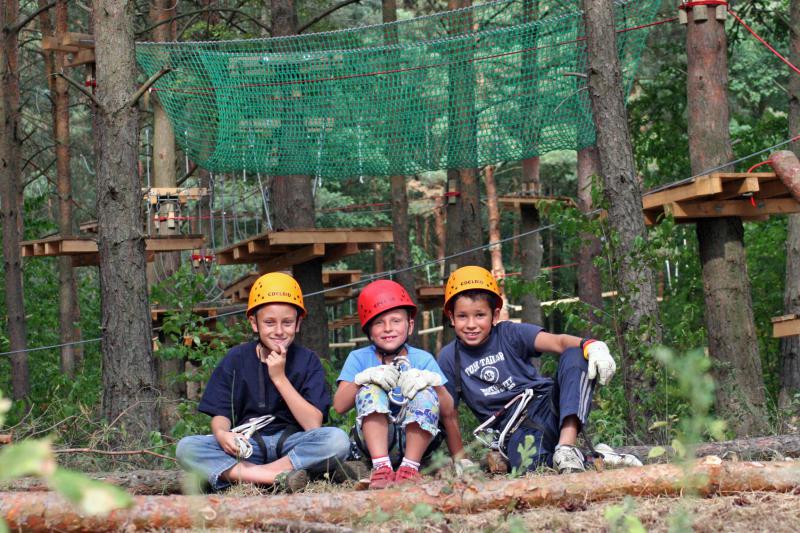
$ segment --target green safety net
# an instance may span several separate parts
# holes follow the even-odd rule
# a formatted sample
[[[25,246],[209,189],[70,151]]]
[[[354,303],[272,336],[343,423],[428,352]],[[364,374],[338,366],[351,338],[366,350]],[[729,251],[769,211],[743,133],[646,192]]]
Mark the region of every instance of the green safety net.
[[[447,168],[464,168],[537,156],[552,150],[583,148],[595,142],[587,84],[584,20],[578,0],[503,0],[395,23],[289,37],[213,42],[141,43],[137,47],[137,61],[148,76],[167,66],[173,70],[157,81],[154,88],[173,125],[180,147],[200,166],[215,172],[249,171],[275,175],[309,174],[321,177],[371,176],[415,173]],[[614,1],[618,49],[626,89],[630,87],[647,34],[661,0]]]

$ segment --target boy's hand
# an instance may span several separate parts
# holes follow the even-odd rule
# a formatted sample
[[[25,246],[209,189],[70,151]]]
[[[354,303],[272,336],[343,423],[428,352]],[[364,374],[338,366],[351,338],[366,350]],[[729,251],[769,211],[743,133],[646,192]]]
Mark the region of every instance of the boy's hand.
[[[419,391],[432,386],[438,386],[442,385],[442,380],[440,375],[432,371],[416,369],[410,369],[400,374],[398,383],[403,396],[409,399],[413,399]]]
[[[239,454],[239,447],[236,441],[237,434],[230,431],[226,431],[224,432],[218,432],[215,437],[223,450],[230,455],[237,457]]]
[[[604,342],[595,340],[588,343],[585,347],[585,355],[588,360],[588,379],[591,380],[597,378],[600,385],[606,385],[612,378],[616,370],[616,364],[607,346]]]
[[[268,366],[268,373],[273,382],[277,380],[285,377],[285,369],[287,349],[284,345],[279,345],[277,350],[273,350],[265,355],[266,351],[265,349],[261,349],[258,351],[260,360]]]
[[[360,372],[355,376],[354,381],[357,385],[376,384],[386,391],[389,391],[397,386],[400,373],[398,369],[393,365],[379,365],[381,366],[371,367]]]

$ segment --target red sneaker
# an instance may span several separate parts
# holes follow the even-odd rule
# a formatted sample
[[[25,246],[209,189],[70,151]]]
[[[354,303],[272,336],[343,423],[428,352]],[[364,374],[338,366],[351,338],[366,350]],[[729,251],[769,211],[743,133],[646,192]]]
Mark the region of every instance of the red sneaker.
[[[377,490],[391,487],[395,482],[396,475],[391,466],[382,466],[372,471],[370,478],[369,489],[372,490]]]
[[[416,483],[422,481],[422,476],[419,471],[413,468],[406,466],[401,465],[395,474],[395,484],[412,483]]]

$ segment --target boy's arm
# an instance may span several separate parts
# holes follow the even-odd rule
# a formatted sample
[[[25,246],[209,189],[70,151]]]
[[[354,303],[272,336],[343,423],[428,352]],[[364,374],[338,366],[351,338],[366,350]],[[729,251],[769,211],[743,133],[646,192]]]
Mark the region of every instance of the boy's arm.
[[[569,348],[577,347],[581,347],[581,338],[572,335],[564,334],[553,334],[542,331],[535,336],[534,348],[538,352],[545,352],[554,353],[559,355]]]
[[[260,359],[267,365],[270,378],[292,414],[304,431],[321,427],[323,419],[322,412],[298,392],[289,380],[285,373],[286,353],[286,347],[281,346],[279,351],[273,351],[266,355],[260,345],[257,350]]]
[[[230,431],[231,427],[231,421],[227,417],[221,416],[214,416],[211,421],[211,429],[212,433],[224,451],[230,455],[237,456],[239,452],[238,446],[235,441],[235,434]]]
[[[465,454],[458,421],[458,413],[451,395],[444,386],[437,386],[433,388],[437,392],[439,399],[440,417],[445,433],[448,449],[454,460],[461,459]]]
[[[333,407],[336,412],[343,415],[355,406],[355,401],[359,386],[353,382],[345,381],[339,381],[333,400]]]

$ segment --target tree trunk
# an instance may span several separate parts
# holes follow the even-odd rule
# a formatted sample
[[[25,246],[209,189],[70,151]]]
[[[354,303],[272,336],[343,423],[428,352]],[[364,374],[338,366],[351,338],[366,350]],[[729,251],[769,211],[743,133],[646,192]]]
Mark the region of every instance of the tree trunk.
[[[136,73],[133,30],[134,4],[123,0],[93,0],[95,40],[97,97],[101,107],[97,109],[95,144],[99,263],[101,296],[103,372],[103,389],[102,412],[109,422],[125,414],[126,418],[120,422],[131,440],[144,440],[150,431],[157,428],[155,404],[157,393],[155,371],[152,354],[151,327],[147,288],[144,225],[141,207],[141,185],[138,173],[138,107],[130,102],[136,87]]]
[[[449,71],[448,134],[448,156],[446,212],[446,255],[448,256],[478,247],[483,243],[483,237],[480,212],[480,195],[476,168],[457,168],[457,157],[459,144],[466,144],[469,152],[476,153],[476,132],[477,126],[474,119],[474,96],[475,78],[474,71],[461,65],[454,65]],[[483,251],[477,250],[446,260],[445,277],[461,266],[472,265],[484,266],[484,256]],[[452,33],[464,33],[470,30],[471,18],[465,14],[452,16],[448,30]],[[453,10],[471,6],[471,0],[448,0],[448,9]],[[452,330],[446,330],[445,343],[452,339]]]
[[[488,165],[484,170],[484,180],[486,191],[489,232],[489,242],[495,242],[501,240],[500,221],[500,214],[496,183],[494,176],[494,166]],[[505,276],[505,270],[502,255],[502,245],[499,244],[490,248],[491,268],[491,272],[498,280],[502,280]]]
[[[2,40],[0,52],[0,80],[2,91],[0,98],[0,118],[3,128],[0,140],[0,221],[3,227],[3,259],[5,279],[5,300],[9,346],[11,351],[27,349],[27,338],[23,292],[23,277],[19,245],[22,233],[22,205],[19,201],[22,190],[20,172],[20,160],[22,151],[19,120],[19,107],[20,103],[18,57],[19,51],[17,30],[9,31],[17,21],[19,8],[18,0],[4,0],[0,5],[0,23],[2,27]],[[29,394],[30,388],[27,351],[11,354],[11,379],[13,399],[23,399]]]
[[[269,505],[264,505],[264,496],[239,497],[201,496],[135,496],[132,509],[116,511],[106,516],[85,516],[76,511],[76,506],[67,504],[60,496],[52,493],[3,493],[0,497],[0,515],[6,519],[11,530],[40,531],[116,531],[122,529],[180,529],[249,528],[277,520],[296,520],[326,523],[353,523],[374,515],[378,511],[396,516],[414,512],[415,507],[423,505],[439,513],[479,513],[491,510],[525,509],[538,507],[604,501],[629,495],[637,497],[677,496],[689,491],[704,496],[737,492],[765,491],[788,492],[800,487],[800,471],[793,462],[756,463],[746,462],[723,462],[717,457],[709,457],[687,468],[679,465],[654,465],[605,472],[601,475],[591,472],[560,476],[535,476],[465,484],[440,481],[379,491],[344,492],[269,496]]]
[[[786,249],[786,272],[784,294],[784,314],[800,314],[800,214],[788,214]],[[778,404],[780,408],[788,408],[796,394],[800,393],[800,336],[780,338],[781,361],[780,386]],[[790,75],[789,84],[789,115],[788,119],[790,136],[794,137],[800,134],[800,77]],[[800,59],[800,0],[791,0],[790,5],[790,59],[795,65]],[[791,147],[795,154],[800,156],[800,143],[794,142]]]
[[[695,457],[716,456],[737,461],[751,460],[756,461],[782,460],[787,457],[795,458],[800,457],[800,435],[778,435],[764,437],[698,444],[695,453]],[[643,462],[652,463],[660,463],[675,459],[675,450],[670,446],[661,446],[666,450],[663,455],[649,459],[648,455],[655,446],[628,446],[615,448],[616,452],[637,455]]]
[[[315,227],[315,218],[312,176],[290,175],[273,177],[271,198],[274,209],[273,229],[277,230]],[[293,266],[293,274],[305,294],[320,293],[315,296],[303,298],[308,313],[298,338],[299,342],[315,352],[322,358],[328,358],[328,320],[325,308],[322,279],[322,260],[315,260]],[[297,26],[297,18],[294,0],[271,0],[272,36],[280,36],[295,35]]]
[[[520,231],[524,236],[520,237],[520,254],[522,278],[526,282],[532,282],[540,275],[543,256],[543,249],[541,235],[537,230],[540,226],[540,218],[538,209],[532,205],[520,205]],[[537,156],[522,161],[522,194],[541,195],[540,168],[540,160]],[[521,316],[523,322],[543,325],[543,318],[540,300],[535,293],[529,291],[521,296],[522,311]],[[539,365],[538,357],[533,363]]]
[[[580,234],[581,244],[578,252],[577,267],[578,297],[591,308],[585,317],[591,325],[581,334],[585,337],[592,337],[591,324],[598,324],[602,321],[600,311],[603,307],[600,269],[594,265],[594,259],[603,252],[600,240],[590,233],[583,232]],[[596,147],[589,147],[578,151],[577,168],[578,192],[577,190],[578,207],[582,213],[588,213],[593,210],[592,197],[592,177],[601,173],[598,151]]]
[[[172,125],[157,96],[151,98],[153,114],[153,187],[173,188],[177,187],[175,139]],[[179,419],[178,401],[185,396],[186,387],[177,377],[184,372],[184,361],[177,358],[163,358],[156,355],[155,359],[156,371],[161,395],[166,401],[159,403],[159,425],[162,432],[167,433],[173,428]],[[150,22],[155,24],[169,20],[175,16],[177,4],[172,0],[152,0],[150,11]],[[156,259],[161,266],[161,273],[165,278],[173,275],[180,267],[181,258],[179,252],[160,254]],[[153,30],[152,37],[155,42],[167,42],[176,40],[176,23],[174,22],[162,24]],[[171,210],[177,212],[179,203],[160,203],[158,216],[168,216]],[[159,235],[175,235],[180,233],[178,223],[171,229],[167,223],[159,223]]]
[[[63,70],[66,59],[66,53],[59,51],[43,51],[45,72],[52,98],[53,135],[56,155],[56,174],[58,215],[57,220],[60,236],[68,237],[73,236],[72,195],[70,163],[69,100],[68,85],[65,79],[52,75]],[[57,260],[59,281],[59,320],[60,342],[68,344],[61,348],[61,372],[72,378],[80,366],[82,358],[82,348],[78,345],[69,343],[80,340],[80,330],[78,325],[80,313],[75,276],[71,258],[67,256],[59,256]],[[68,31],[67,22],[67,1],[59,1],[55,6],[56,20],[55,35],[60,37]],[[39,17],[42,36],[55,36],[48,11],[43,11]],[[46,0],[39,0],[39,8],[47,6]]]
[[[183,489],[182,474],[179,470],[137,470],[128,472],[91,473],[85,474],[92,479],[109,483],[124,489],[131,494],[142,495],[154,495],[181,494]],[[45,480],[32,477],[27,477],[0,484],[0,491],[27,492],[40,492],[52,490]]]
[[[742,221],[739,217],[701,219],[696,227],[703,274],[706,324],[709,352],[714,363],[712,373],[716,381],[716,411],[739,436],[762,434],[767,430],[764,387],[744,250]],[[733,157],[729,134],[727,44],[724,23],[712,16],[705,20],[696,20],[693,9],[688,9],[687,40],[687,104],[689,147],[692,173],[696,175],[731,161]]]
[[[622,372],[627,403],[627,420],[629,428],[634,431],[646,428],[651,413],[643,411],[644,401],[653,391],[655,384],[646,378],[637,363],[649,349],[651,344],[661,342],[661,330],[658,318],[655,276],[641,252],[637,241],[646,241],[647,235],[641,210],[642,202],[628,130],[621,74],[616,45],[613,4],[610,0],[594,1],[584,0],[588,61],[588,82],[597,138],[597,145],[609,208],[608,217],[617,245],[612,255],[619,261],[617,282],[620,300],[629,304],[621,316],[617,337],[622,360]]]
[[[416,292],[414,270],[403,270],[412,266],[408,209],[408,200],[406,186],[406,177],[401,175],[390,176],[391,192],[392,225],[394,245],[394,268],[401,271],[396,276],[396,281],[405,287],[414,302],[418,304]],[[391,23],[397,21],[397,9],[395,0],[382,0],[382,17],[384,23]],[[416,332],[420,329],[422,321],[421,311],[417,318],[417,326],[408,340],[409,344],[415,346],[419,344],[420,339]],[[397,34],[393,27],[385,32],[384,42],[388,45],[397,44]]]

